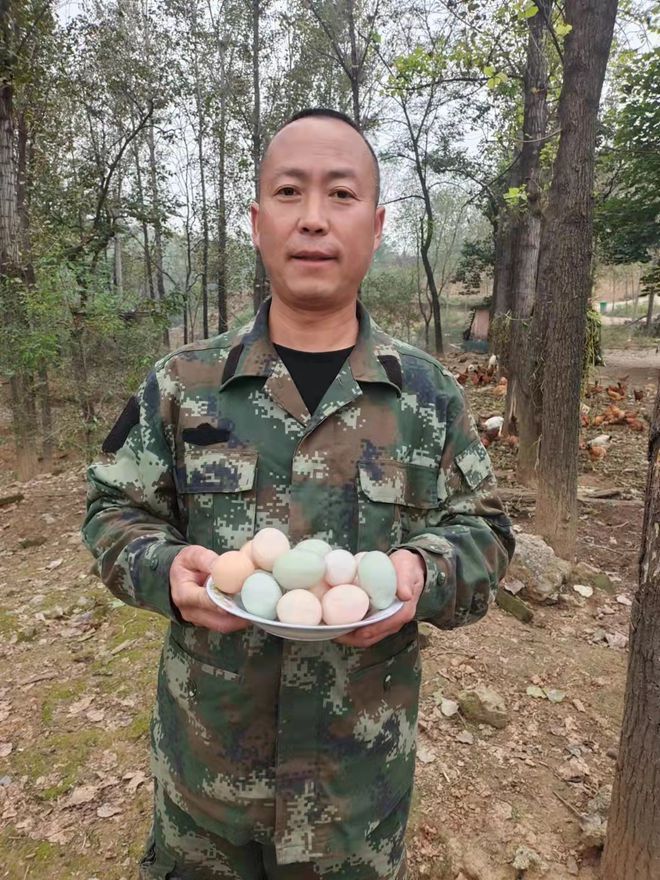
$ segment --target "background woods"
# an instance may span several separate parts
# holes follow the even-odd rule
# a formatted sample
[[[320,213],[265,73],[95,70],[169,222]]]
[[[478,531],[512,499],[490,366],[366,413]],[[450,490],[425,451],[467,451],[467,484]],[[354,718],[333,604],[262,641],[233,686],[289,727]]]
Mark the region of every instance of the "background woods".
[[[499,880],[598,876],[610,787],[615,778],[612,842],[605,852],[606,880],[655,878],[660,861],[658,767],[652,657],[660,656],[657,620],[658,409],[653,410],[660,357],[660,43],[656,0],[146,0],[0,0],[0,586],[9,610],[0,610],[0,656],[17,663],[21,707],[0,681],[0,846],[12,850],[0,877],[91,877],[93,849],[109,853],[109,880],[127,877],[116,847],[130,846],[146,775],[134,766],[135,745],[145,739],[158,624],[116,606],[85,573],[88,563],[77,548],[84,470],[125,403],[159,355],[246,322],[270,291],[264,267],[249,241],[248,206],[258,196],[259,166],[270,137],[284,120],[309,105],[340,109],[354,118],[380,157],[387,233],[360,294],[376,320],[392,334],[437,355],[465,388],[519,535],[519,563],[473,642],[471,634],[430,634],[419,756],[419,803],[414,807],[412,870],[416,878]],[[463,688],[482,683],[497,669],[513,707],[506,732],[452,708]],[[620,765],[615,768],[624,694],[624,662],[632,603],[631,658]],[[118,690],[112,676],[127,657],[136,679]],[[62,664],[64,680],[47,677]]]

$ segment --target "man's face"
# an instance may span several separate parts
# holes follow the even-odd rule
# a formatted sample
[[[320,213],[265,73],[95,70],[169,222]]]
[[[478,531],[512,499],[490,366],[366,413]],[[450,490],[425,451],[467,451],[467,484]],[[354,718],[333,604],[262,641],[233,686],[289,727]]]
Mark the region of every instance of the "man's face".
[[[251,213],[254,246],[260,251],[271,282],[273,295],[294,306],[312,308],[344,305],[357,298],[358,288],[370,265],[374,253],[380,243],[385,209],[375,205],[376,181],[373,160],[366,144],[357,132],[341,121],[327,118],[306,118],[287,125],[272,141],[262,166],[259,204],[252,204]]]

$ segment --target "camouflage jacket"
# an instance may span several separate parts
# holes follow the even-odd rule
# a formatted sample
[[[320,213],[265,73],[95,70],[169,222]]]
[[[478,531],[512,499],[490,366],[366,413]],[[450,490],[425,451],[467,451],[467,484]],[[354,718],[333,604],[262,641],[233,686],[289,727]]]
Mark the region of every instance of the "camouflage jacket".
[[[361,307],[358,342],[312,417],[268,337],[268,302],[246,329],[189,345],[162,360],[127,407],[105,445],[107,456],[91,467],[88,513],[83,532],[104,583],[125,602],[165,614],[171,621],[161,659],[156,707],[152,725],[153,770],[169,797],[202,825],[240,845],[250,839],[274,843],[280,864],[346,854],[407,795],[412,784],[420,667],[415,622],[369,649],[359,650],[333,642],[286,642],[255,628],[225,636],[182,623],[170,601],[168,571],[173,558],[185,543],[201,544],[219,552],[237,548],[263,526],[285,530],[293,544],[312,535],[352,551],[409,547],[422,555],[428,573],[417,616],[449,629],[482,617],[513,550],[512,532],[497,496],[489,460],[457,382],[433,357],[380,331]]]

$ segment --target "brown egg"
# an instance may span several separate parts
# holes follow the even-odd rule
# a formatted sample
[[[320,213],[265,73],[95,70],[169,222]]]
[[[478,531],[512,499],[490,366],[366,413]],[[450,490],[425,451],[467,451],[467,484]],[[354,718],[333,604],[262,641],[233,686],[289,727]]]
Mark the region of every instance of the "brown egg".
[[[319,601],[322,601],[323,597],[331,588],[329,584],[323,579],[316,584],[309,588],[308,587],[309,591],[319,599]]]
[[[252,540],[250,540],[245,543],[239,548],[239,552],[246,554],[250,560],[254,562],[252,555]]]
[[[339,625],[356,623],[364,618],[369,608],[370,600],[366,592],[354,584],[345,584],[336,586],[329,590],[323,598],[322,605],[324,622],[329,625]]]
[[[240,591],[246,578],[255,571],[255,566],[246,553],[239,551],[229,551],[222,554],[216,559],[211,568],[211,575],[214,587],[224,593],[234,594]]]

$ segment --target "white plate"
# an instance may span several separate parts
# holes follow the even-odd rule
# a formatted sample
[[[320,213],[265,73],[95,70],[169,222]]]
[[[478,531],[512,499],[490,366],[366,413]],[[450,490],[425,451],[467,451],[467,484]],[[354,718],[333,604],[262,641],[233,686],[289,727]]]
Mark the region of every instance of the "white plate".
[[[394,615],[403,607],[403,603],[397,599],[386,609],[375,612],[358,622],[348,625],[320,625],[316,626],[291,624],[265,619],[250,613],[242,606],[239,595],[232,596],[221,593],[215,590],[212,585],[212,580],[210,576],[205,585],[208,594],[214,603],[224,610],[253,623],[269,633],[288,640],[315,641],[329,640],[348,633],[358,628],[383,621]]]

